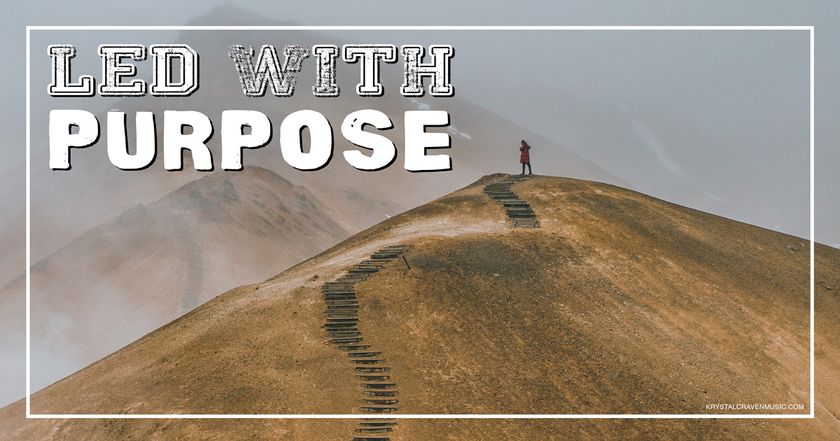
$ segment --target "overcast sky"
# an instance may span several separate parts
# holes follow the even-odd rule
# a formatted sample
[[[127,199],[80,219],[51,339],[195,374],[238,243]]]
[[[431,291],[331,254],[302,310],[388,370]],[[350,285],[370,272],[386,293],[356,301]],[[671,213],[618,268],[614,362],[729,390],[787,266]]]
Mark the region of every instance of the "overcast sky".
[[[459,95],[570,148],[619,176],[639,191],[804,237],[808,235],[807,206],[807,142],[807,35],[788,33],[720,33],[617,36],[609,33],[517,34],[489,39],[477,34],[459,35],[453,79]],[[840,162],[838,111],[838,56],[834,46],[839,9],[830,2],[706,1],[578,2],[554,1],[533,5],[506,1],[440,2],[442,10],[431,7],[405,9],[390,1],[364,2],[364,6],[342,2],[323,2],[316,8],[287,2],[243,1],[235,5],[275,20],[288,20],[303,24],[552,24],[814,24],[817,28],[816,173],[817,239],[840,246],[840,179],[834,169]],[[35,7],[36,2],[7,4],[1,19],[8,60],[24,60],[24,24],[179,25],[202,15],[223,2],[193,1],[159,3],[165,7],[144,6],[128,13],[104,7],[101,2],[87,1]],[[0,169],[6,186],[22,186],[17,177],[23,166],[23,87],[5,87],[0,132],[5,159]],[[552,75],[534,75],[535,60],[546,48],[545,40],[550,40]],[[24,64],[14,63],[0,73],[5,84],[23,83]],[[737,200],[767,201],[765,205],[748,213],[738,213]],[[680,200],[681,189],[701,191],[706,200]],[[21,206],[23,197],[4,197],[3,206]],[[498,69],[488,72],[495,61]]]

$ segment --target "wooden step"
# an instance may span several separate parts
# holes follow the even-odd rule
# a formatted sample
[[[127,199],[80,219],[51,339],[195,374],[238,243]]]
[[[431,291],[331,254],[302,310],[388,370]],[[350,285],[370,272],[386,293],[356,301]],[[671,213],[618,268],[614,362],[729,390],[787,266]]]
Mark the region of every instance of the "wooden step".
[[[396,383],[364,383],[363,382],[362,387],[366,389],[374,389],[379,390],[392,389],[396,387]]]
[[[329,299],[324,302],[329,306],[354,306],[358,307],[359,303],[358,303],[357,299]]]
[[[382,363],[385,361],[381,359],[355,359],[350,361],[355,364],[366,365],[377,364]]]
[[[390,371],[390,367],[382,366],[359,366],[354,368],[356,372],[386,372]]]
[[[328,318],[357,318],[358,316],[356,312],[357,311],[337,311],[331,310],[326,313]]]
[[[377,267],[353,267],[353,268],[348,271],[348,272],[352,274],[363,273],[367,274],[371,273],[375,273],[379,271],[381,269]]]
[[[330,343],[335,344],[357,343],[362,341],[363,339],[360,337],[342,337],[340,338],[334,338],[330,339]]]
[[[363,390],[363,395],[374,397],[394,397],[398,394],[396,390]]]
[[[353,303],[355,304],[336,305],[332,305],[328,304],[326,308],[329,311],[333,311],[333,310],[337,311],[342,310],[346,311],[351,310],[358,310],[359,308],[358,303]]]
[[[384,375],[356,375],[355,377],[358,379],[366,381],[385,381],[390,380],[390,376]]]
[[[394,430],[392,427],[366,427],[364,428],[359,428],[355,429],[355,433],[370,434],[375,434],[388,433]]]
[[[359,423],[360,426],[365,427],[392,427],[398,425],[397,421],[391,420],[378,421],[376,420],[364,420]]]
[[[350,330],[346,331],[342,330],[340,331],[328,331],[329,337],[334,338],[357,337],[361,337],[361,332],[354,330]]]
[[[351,357],[355,357],[362,358],[373,357],[381,355],[381,352],[352,352],[347,354]]]
[[[395,412],[398,410],[396,407],[388,406],[361,406],[361,410],[366,412],[377,413],[386,413]]]
[[[372,346],[368,345],[342,345],[337,347],[339,348],[337,349],[349,351],[362,350],[368,349]]]
[[[370,404],[381,405],[397,405],[399,400],[393,399],[369,399],[365,398],[367,399],[362,399],[362,402]]]
[[[324,298],[325,301],[356,301],[357,297],[354,295],[338,295],[334,296],[330,295],[325,295]]]
[[[345,322],[336,322],[338,323],[329,322],[324,325],[325,328],[330,329],[340,329],[357,328],[357,321],[347,321]]]

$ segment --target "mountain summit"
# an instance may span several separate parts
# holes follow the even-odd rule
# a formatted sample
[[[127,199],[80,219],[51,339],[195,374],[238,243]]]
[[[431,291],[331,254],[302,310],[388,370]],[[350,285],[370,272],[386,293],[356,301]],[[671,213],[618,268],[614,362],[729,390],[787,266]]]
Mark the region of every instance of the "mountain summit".
[[[0,411],[0,424],[7,439],[34,439],[195,438],[373,439],[360,429],[380,428],[380,439],[547,439],[564,435],[579,439],[583,423],[502,420],[487,422],[400,420],[395,424],[379,413],[567,413],[757,413],[749,410],[709,410],[710,403],[786,403],[804,407],[776,413],[809,412],[809,252],[801,239],[704,213],[610,185],[565,178],[512,179],[506,175],[490,175],[465,188],[380,223],[262,283],[233,289],[104,359],[32,396],[33,413],[372,413],[389,424],[376,426],[348,420],[232,422],[202,421],[19,421],[20,402]],[[770,423],[709,425],[705,422],[592,422],[602,436],[630,430],[646,440],[708,436],[729,440],[756,435]],[[838,413],[840,389],[829,373],[840,370],[840,358],[830,340],[839,336],[837,321],[824,320],[817,337],[817,375],[824,393],[816,398],[817,414]],[[817,246],[819,314],[837,318],[840,304],[831,292],[840,286],[840,250]],[[840,428],[836,420],[818,425],[787,422],[776,427],[779,439],[827,439]],[[515,222],[524,213],[537,219],[521,226]],[[372,400],[369,391],[395,391]]]

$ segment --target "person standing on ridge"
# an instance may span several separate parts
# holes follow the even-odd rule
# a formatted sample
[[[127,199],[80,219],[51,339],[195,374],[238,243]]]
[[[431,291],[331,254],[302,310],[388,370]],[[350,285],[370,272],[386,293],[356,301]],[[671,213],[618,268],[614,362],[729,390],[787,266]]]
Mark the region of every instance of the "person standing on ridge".
[[[520,162],[522,165],[522,171],[520,175],[525,175],[525,168],[527,164],[528,170],[528,174],[530,175],[532,174],[531,167],[529,151],[531,147],[525,140],[522,139],[520,149],[519,147],[520,153]]]

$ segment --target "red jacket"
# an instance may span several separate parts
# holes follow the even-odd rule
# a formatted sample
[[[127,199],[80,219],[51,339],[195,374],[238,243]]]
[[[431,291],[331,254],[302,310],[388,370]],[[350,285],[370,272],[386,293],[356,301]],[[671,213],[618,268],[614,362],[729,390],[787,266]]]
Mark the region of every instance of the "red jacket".
[[[529,151],[531,147],[527,144],[523,146],[520,146],[520,163],[522,164],[529,163],[530,161]]]

